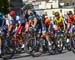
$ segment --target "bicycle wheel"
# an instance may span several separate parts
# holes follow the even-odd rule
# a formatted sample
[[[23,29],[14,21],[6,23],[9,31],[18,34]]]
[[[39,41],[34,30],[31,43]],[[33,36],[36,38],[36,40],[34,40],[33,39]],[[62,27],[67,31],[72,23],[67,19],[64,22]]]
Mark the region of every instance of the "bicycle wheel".
[[[71,49],[74,54],[75,54],[75,36],[73,36],[71,42]]]
[[[57,39],[57,43],[56,41],[57,47],[57,51],[60,53],[62,53],[63,49],[63,42],[62,38]]]
[[[35,38],[29,38],[26,42],[25,44],[26,48],[26,49],[33,57],[37,57],[41,55],[41,52],[39,50],[39,45],[37,41],[36,42]]]
[[[52,41],[50,41],[51,45],[49,46],[48,51],[50,55],[55,55],[56,51],[56,47],[54,42]]]
[[[65,46],[68,51],[71,51],[71,39],[69,37],[66,41],[66,46]]]
[[[2,51],[1,56],[3,59],[9,59],[13,57],[14,54],[14,48],[13,48],[14,46],[11,46],[11,45],[14,45],[9,42],[9,41],[12,41],[12,40],[8,40],[8,39],[7,40],[4,39],[4,40],[2,40],[2,48],[1,48],[1,51]],[[11,44],[11,45],[10,44]]]

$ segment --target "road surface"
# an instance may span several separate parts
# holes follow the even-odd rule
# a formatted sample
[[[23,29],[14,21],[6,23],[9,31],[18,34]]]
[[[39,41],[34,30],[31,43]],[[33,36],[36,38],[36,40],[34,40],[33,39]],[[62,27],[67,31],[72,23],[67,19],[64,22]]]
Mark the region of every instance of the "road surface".
[[[71,53],[73,52],[66,51],[61,54],[59,54],[53,55],[43,54],[39,57],[33,57],[25,53],[18,55],[15,56],[11,59],[8,60],[75,60],[75,54]],[[1,58],[0,60],[2,60]]]

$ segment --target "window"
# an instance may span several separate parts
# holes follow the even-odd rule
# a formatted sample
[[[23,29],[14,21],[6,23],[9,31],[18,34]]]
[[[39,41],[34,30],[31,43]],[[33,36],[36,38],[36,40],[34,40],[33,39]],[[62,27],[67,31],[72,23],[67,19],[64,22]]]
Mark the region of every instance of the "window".
[[[51,5],[51,9],[53,9],[53,5]]]
[[[75,3],[73,1],[72,5],[74,5]]]
[[[69,6],[69,3],[66,3],[66,6]]]
[[[52,0],[56,2],[58,0]]]

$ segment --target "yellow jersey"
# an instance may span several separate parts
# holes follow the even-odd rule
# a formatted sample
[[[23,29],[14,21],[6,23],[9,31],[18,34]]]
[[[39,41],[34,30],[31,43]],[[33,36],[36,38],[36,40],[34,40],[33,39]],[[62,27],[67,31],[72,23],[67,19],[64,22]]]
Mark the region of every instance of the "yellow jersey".
[[[63,21],[65,20],[61,17],[58,18],[60,19],[54,18],[54,22],[56,25],[63,26]]]

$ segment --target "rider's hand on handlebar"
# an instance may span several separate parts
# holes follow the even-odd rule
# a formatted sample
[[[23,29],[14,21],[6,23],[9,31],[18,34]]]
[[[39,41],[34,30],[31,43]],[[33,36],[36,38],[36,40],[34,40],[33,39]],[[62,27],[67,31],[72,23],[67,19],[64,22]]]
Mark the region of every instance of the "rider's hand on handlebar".
[[[32,25],[33,28],[36,28],[34,27],[36,26]]]

